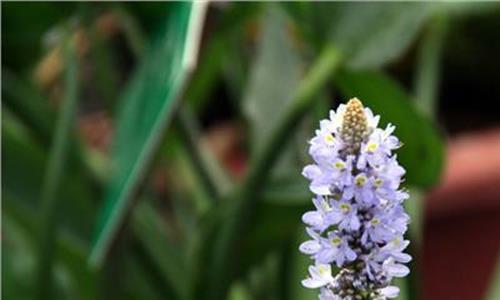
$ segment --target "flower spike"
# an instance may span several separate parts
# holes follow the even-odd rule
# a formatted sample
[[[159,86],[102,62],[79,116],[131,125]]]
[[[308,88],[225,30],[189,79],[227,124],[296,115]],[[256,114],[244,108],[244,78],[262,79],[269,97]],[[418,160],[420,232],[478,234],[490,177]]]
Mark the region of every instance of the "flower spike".
[[[393,134],[396,127],[390,124],[384,129],[378,128],[379,116],[374,116],[370,108],[365,108],[359,99],[353,98],[345,105],[340,105],[336,111],[330,111],[330,119],[322,120],[314,138],[310,142],[309,152],[315,163],[304,167],[303,174],[310,182],[310,189],[315,195],[313,202],[316,209],[305,213],[302,217],[311,240],[305,241],[298,249],[315,261],[309,269],[310,276],[303,281],[304,287],[320,289],[319,300],[355,300],[374,299],[378,300],[391,299],[398,296],[400,290],[391,284],[393,277],[405,277],[410,271],[405,264],[412,260],[410,256],[403,252],[410,242],[403,239],[410,217],[404,212],[403,203],[408,197],[407,192],[399,188],[406,170],[400,166],[392,152],[402,145]],[[332,266],[340,270],[335,274],[331,274]]]

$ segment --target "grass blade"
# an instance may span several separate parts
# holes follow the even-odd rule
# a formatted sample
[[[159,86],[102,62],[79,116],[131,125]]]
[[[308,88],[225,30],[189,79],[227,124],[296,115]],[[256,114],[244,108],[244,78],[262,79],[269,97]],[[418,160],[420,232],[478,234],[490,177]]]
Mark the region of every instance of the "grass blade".
[[[52,273],[57,227],[56,223],[58,192],[64,170],[65,163],[70,142],[70,135],[77,108],[77,91],[78,87],[77,70],[77,60],[74,49],[72,44],[68,43],[66,46],[65,56],[67,70],[65,76],[65,98],[59,118],[56,127],[44,182],[42,187],[41,196],[41,222],[40,245],[38,261],[38,295],[40,299],[51,299]]]

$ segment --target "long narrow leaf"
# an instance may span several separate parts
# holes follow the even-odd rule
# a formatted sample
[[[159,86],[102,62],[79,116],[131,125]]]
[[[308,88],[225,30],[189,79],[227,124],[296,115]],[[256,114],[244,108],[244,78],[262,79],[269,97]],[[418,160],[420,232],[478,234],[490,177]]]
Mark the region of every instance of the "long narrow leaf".
[[[57,230],[56,218],[58,205],[58,192],[63,174],[70,139],[69,139],[77,107],[77,60],[74,49],[72,44],[68,43],[66,51],[65,64],[67,69],[65,79],[65,98],[57,125],[53,140],[44,182],[41,193],[41,223],[40,246],[38,261],[38,287],[40,299],[51,299],[52,276],[55,245]]]
[[[92,252],[90,258],[91,265],[100,266],[118,230],[123,223],[127,209],[134,194],[137,189],[158,146],[163,133],[171,118],[174,108],[188,77],[194,66],[203,16],[202,3],[173,3],[162,33],[149,51],[148,60],[144,61],[140,69],[125,92],[118,118],[114,147],[113,176],[108,186]]]
[[[150,254],[154,263],[160,271],[162,279],[175,291],[177,299],[186,299],[186,289],[188,282],[188,278],[186,278],[185,266],[182,254],[180,250],[175,244],[168,240],[165,230],[162,228],[164,225],[159,214],[157,214],[151,206],[143,202],[139,204],[134,213],[133,220],[133,231]]]
[[[201,144],[199,129],[195,121],[196,121],[192,113],[187,105],[180,108],[178,119],[179,120],[178,125],[180,132],[180,136],[182,140],[203,183],[212,199],[212,201],[222,194],[227,192],[231,187],[231,181],[212,153]]]

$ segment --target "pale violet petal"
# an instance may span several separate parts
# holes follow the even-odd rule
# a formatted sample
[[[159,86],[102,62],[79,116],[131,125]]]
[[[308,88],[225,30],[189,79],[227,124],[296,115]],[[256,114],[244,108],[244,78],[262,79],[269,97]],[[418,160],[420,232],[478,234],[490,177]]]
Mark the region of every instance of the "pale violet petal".
[[[389,276],[396,277],[404,277],[408,275],[410,271],[409,268],[401,264],[391,263],[389,264],[384,264],[384,269],[388,274]]]
[[[299,249],[301,252],[309,255],[317,253],[320,249],[321,251],[321,246],[317,241],[313,240],[308,240],[310,241],[303,242],[299,247]]]
[[[323,223],[323,219],[322,214],[316,211],[309,211],[311,212],[306,212],[302,217],[302,221],[306,224],[314,227],[318,227],[322,225]]]
[[[314,289],[324,286],[325,284],[324,282],[316,280],[311,278],[307,278],[307,279],[302,280],[302,284],[304,287]]]
[[[392,299],[396,298],[399,294],[400,293],[400,289],[398,287],[394,286],[388,286],[378,290],[380,294],[390,299]]]
[[[311,180],[315,178],[316,177],[321,176],[321,172],[320,168],[316,165],[308,165],[303,169],[302,174],[303,176]]]
[[[330,184],[323,183],[319,183],[313,182],[310,186],[310,190],[314,193],[318,195],[331,195]]]

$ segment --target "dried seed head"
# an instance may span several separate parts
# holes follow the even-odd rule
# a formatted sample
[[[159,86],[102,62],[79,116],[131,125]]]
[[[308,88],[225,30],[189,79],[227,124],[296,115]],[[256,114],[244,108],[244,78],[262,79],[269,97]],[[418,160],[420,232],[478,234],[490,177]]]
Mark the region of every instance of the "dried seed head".
[[[343,140],[346,145],[346,152],[350,154],[356,153],[359,149],[362,142],[368,134],[367,120],[362,102],[358,98],[353,98],[348,101],[346,109],[344,114],[343,119],[341,131],[341,136]]]

